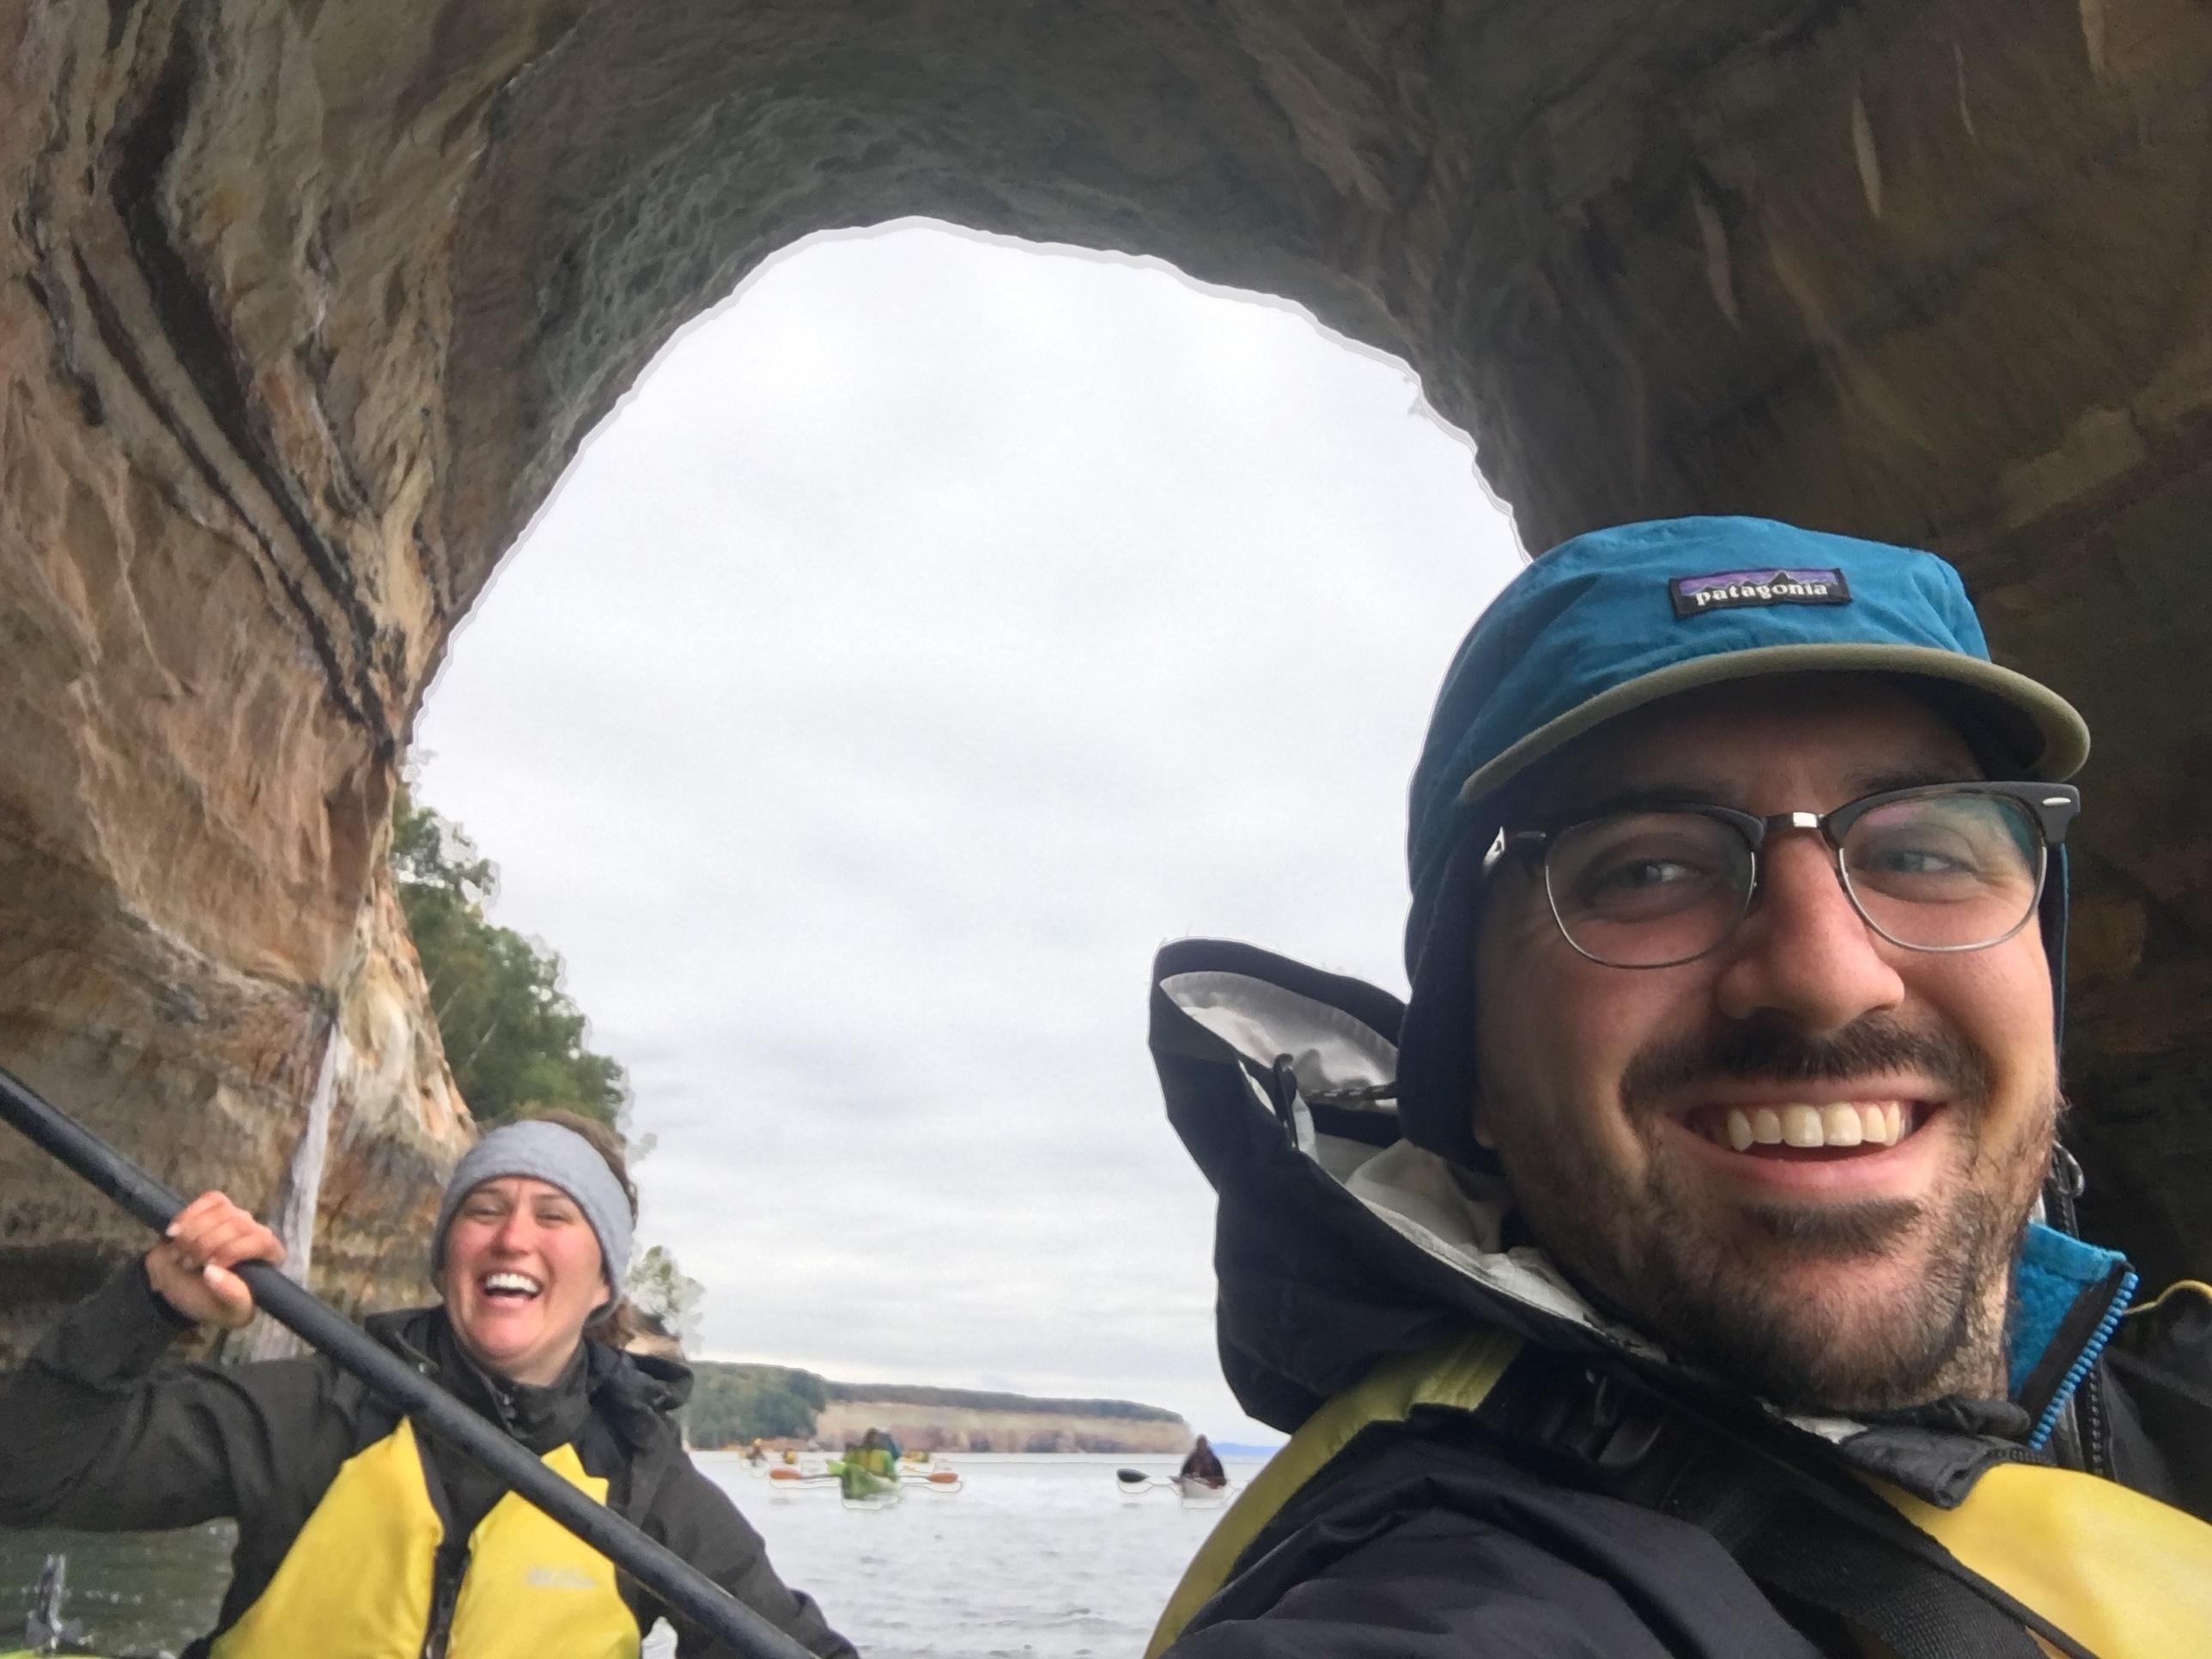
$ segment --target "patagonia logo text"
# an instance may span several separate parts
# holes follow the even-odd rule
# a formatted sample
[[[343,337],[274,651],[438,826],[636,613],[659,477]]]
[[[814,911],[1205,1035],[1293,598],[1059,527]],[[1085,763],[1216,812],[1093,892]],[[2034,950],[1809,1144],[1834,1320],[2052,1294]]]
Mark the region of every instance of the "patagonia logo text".
[[[1681,618],[1725,609],[1783,605],[1840,605],[1849,603],[1851,597],[1843,573],[1839,568],[1769,568],[1673,578],[1668,585],[1675,616]]]

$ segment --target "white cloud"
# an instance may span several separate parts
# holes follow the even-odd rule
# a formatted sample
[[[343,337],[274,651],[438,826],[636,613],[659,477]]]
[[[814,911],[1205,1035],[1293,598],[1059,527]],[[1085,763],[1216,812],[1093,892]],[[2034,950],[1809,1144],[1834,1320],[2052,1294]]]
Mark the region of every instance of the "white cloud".
[[[1168,938],[1225,933],[1401,988],[1403,793],[1434,689],[1458,637],[1519,557],[1460,440],[1425,412],[1404,368],[1344,345],[1286,307],[1208,293],[1154,265],[1037,251],[912,226],[804,246],[683,337],[595,437],[455,644],[420,725],[424,799],[465,823],[504,872],[497,918],[556,945],[599,1046],[631,1067],[638,1127],[659,1138],[642,1168],[644,1229],[705,1283],[708,1352],[809,1364],[836,1376],[1123,1395],[1170,1405],[1232,1438],[1249,1433],[1217,1375],[1211,1329],[1210,1194],[1165,1124],[1143,1042],[1148,959]]]

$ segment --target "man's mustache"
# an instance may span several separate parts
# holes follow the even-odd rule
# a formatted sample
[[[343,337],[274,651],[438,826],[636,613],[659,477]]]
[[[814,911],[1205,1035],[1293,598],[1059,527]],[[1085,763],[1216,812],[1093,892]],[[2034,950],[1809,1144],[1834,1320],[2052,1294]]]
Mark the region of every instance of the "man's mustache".
[[[1902,1072],[1923,1074],[1971,1103],[1985,1100],[1991,1085],[1989,1066],[1981,1053],[1954,1031],[1915,1030],[1887,1015],[1869,1014],[1832,1035],[1811,1036],[1784,1018],[1766,1016],[1728,1022],[1705,1031],[1655,1042],[1636,1054],[1625,1070],[1620,1087],[1623,1105],[1632,1116],[1645,1115],[1668,1097],[1711,1082],[1811,1083]]]

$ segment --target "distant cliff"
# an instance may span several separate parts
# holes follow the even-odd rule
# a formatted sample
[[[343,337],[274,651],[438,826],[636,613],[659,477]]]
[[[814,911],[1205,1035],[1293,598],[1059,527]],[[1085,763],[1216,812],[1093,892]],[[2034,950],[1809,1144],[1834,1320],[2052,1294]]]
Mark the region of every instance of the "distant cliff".
[[[886,1428],[908,1449],[1013,1452],[1182,1453],[1192,1444],[1192,1432],[1182,1417],[1164,1409],[1124,1401],[1041,1398],[997,1392],[832,1382],[825,1384],[830,1401],[815,1423],[814,1437],[831,1445],[858,1438],[870,1427]]]
[[[702,1447],[748,1443],[753,1437],[816,1442],[833,1448],[860,1438],[869,1428],[885,1428],[909,1449],[1006,1452],[1182,1453],[1193,1440],[1184,1419],[1165,1409],[1125,1401],[1044,1398],[1000,1392],[828,1381],[809,1371],[775,1366],[699,1361],[694,1396],[684,1414],[693,1443]]]

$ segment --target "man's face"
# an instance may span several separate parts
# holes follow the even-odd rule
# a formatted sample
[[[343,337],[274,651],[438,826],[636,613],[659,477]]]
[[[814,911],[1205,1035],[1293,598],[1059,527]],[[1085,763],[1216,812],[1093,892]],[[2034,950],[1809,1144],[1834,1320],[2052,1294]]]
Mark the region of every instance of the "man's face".
[[[1504,859],[1486,888],[1476,945],[1477,1134],[1497,1150],[1532,1233],[1583,1287],[1690,1358],[1790,1406],[1845,1411],[1895,1408],[1951,1395],[2003,1395],[2002,1337],[2011,1259],[2049,1158],[2058,1103],[2051,980],[2036,927],[1983,950],[1947,954],[1905,950],[1875,935],[1853,908],[1818,832],[1790,830],[1767,840],[1755,907],[1716,951],[1663,969],[1615,969],[1577,954],[1553,921],[1539,872]],[[1960,735],[1918,702],[1881,683],[1805,675],[1720,687],[1657,704],[1601,728],[1565,754],[1516,823],[1560,824],[1648,799],[1699,800],[1759,814],[1825,811],[1876,790],[1981,776]],[[1895,1109],[1910,1130],[1893,1146],[1731,1147],[1728,1115],[1806,1106]]]

